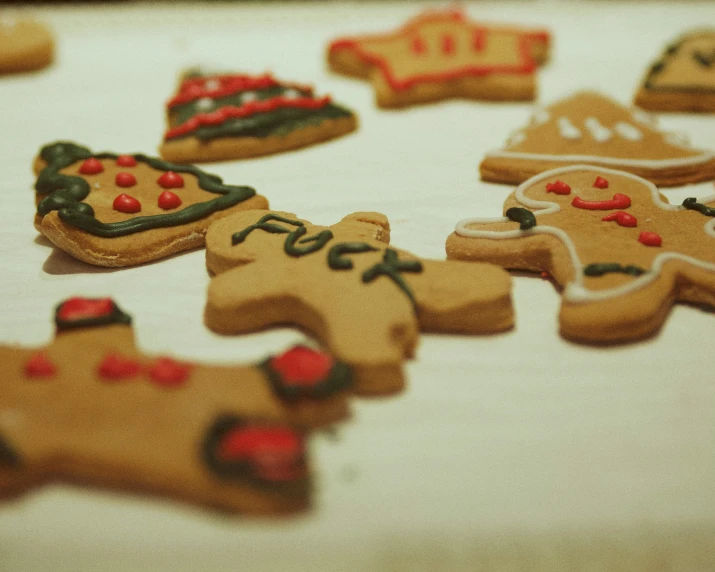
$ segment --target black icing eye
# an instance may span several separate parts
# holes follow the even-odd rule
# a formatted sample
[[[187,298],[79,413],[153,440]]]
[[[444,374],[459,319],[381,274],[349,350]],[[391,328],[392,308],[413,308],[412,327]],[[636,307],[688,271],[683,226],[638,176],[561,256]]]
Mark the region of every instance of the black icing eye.
[[[10,445],[4,437],[0,434],[0,467],[7,467],[11,468],[18,467],[21,463],[21,457]]]

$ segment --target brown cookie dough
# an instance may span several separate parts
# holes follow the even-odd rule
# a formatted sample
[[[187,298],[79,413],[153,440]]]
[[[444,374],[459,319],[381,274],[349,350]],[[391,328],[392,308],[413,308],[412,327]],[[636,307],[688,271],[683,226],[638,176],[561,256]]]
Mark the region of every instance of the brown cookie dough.
[[[52,62],[54,53],[54,42],[50,30],[44,25],[37,22],[26,20],[18,20],[14,18],[0,15],[0,75],[5,74],[37,70],[45,67]]]

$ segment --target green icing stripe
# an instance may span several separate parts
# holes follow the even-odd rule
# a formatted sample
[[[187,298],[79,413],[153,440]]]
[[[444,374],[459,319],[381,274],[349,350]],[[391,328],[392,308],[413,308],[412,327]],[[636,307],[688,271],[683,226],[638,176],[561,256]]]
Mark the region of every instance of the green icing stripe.
[[[59,218],[63,221],[97,236],[108,238],[123,236],[151,229],[177,226],[199,220],[218,211],[226,209],[255,196],[256,192],[252,187],[224,185],[221,178],[207,173],[191,165],[179,165],[141,154],[132,155],[136,160],[158,170],[189,174],[197,177],[199,188],[218,195],[215,199],[191,205],[181,210],[165,214],[135,217],[127,220],[113,223],[103,223],[96,219],[92,207],[82,202],[89,194],[91,189],[86,180],[80,176],[66,175],[59,171],[79,161],[94,157],[98,159],[116,159],[119,155],[112,153],[93,153],[87,148],[68,142],[59,142],[42,147],[39,155],[47,164],[38,177],[35,188],[38,194],[47,195],[38,205],[37,213],[42,216],[57,209]]]

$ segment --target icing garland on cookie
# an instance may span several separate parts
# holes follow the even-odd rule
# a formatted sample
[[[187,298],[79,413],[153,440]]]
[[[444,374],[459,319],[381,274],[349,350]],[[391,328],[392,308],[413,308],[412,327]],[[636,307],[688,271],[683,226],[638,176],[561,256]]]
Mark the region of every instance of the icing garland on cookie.
[[[37,205],[37,215],[44,216],[53,210],[57,210],[59,218],[64,222],[97,236],[108,238],[118,237],[157,228],[176,226],[196,221],[216,212],[229,208],[254,196],[256,192],[252,187],[224,185],[220,177],[209,174],[191,165],[178,165],[140,154],[132,155],[134,161],[143,162],[155,169],[193,175],[197,178],[199,188],[219,196],[215,199],[191,205],[183,209],[169,213],[136,217],[113,223],[104,223],[95,218],[93,209],[89,204],[82,202],[91,192],[90,185],[83,177],[59,173],[63,169],[80,161],[91,159],[117,159],[121,156],[113,153],[93,153],[87,148],[68,142],[58,142],[43,147],[39,155],[47,164],[38,177],[35,187],[37,193],[48,195]]]
[[[544,225],[536,225],[528,230],[494,231],[468,229],[469,224],[485,224],[511,221],[507,216],[496,218],[471,218],[460,221],[455,228],[455,234],[469,238],[509,239],[540,234],[552,235],[559,239],[567,249],[574,271],[573,279],[565,287],[563,294],[564,299],[573,303],[585,303],[611,299],[643,288],[659,276],[665,263],[671,259],[686,262],[709,271],[715,272],[715,263],[706,262],[687,255],[671,252],[664,252],[655,257],[651,269],[628,283],[605,290],[589,290],[584,285],[583,278],[585,265],[581,262],[575,245],[568,234],[560,228]],[[532,209],[535,216],[558,213],[562,208],[556,203],[532,199],[523,193],[535,184],[560,174],[578,171],[593,171],[626,177],[646,186],[650,190],[653,202],[657,207],[667,211],[681,211],[688,207],[664,203],[661,199],[657,187],[648,181],[630,173],[605,169],[596,169],[588,165],[573,165],[541,173],[518,186],[515,192],[515,197],[518,202]],[[715,238],[715,217],[704,225],[703,229],[706,234]],[[715,195],[701,199],[706,202],[715,201]]]

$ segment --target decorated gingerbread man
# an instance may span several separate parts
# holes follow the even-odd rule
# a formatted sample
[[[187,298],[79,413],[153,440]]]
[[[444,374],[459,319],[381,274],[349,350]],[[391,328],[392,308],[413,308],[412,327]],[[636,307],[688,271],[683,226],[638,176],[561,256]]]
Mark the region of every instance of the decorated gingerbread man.
[[[699,200],[688,198],[680,205],[670,205],[653,184],[633,174],[596,167],[578,165],[549,171],[533,177],[519,186],[506,202],[505,217],[496,219],[468,219],[461,221],[447,241],[447,254],[450,259],[494,262],[506,268],[548,272],[563,289],[560,326],[563,335],[574,340],[589,342],[619,342],[639,339],[655,332],[665,320],[673,303],[679,301],[715,306],[715,195]]]
[[[386,217],[378,213],[354,213],[331,227],[316,226],[285,212],[245,211],[213,224],[207,234],[207,267],[217,275],[210,284],[205,315],[206,324],[216,332],[227,334],[247,332],[282,324],[291,324],[304,328],[319,338],[336,357],[354,368],[356,391],[364,393],[392,392],[403,388],[402,361],[413,354],[420,332],[491,333],[508,329],[512,324],[509,275],[493,265],[472,265],[460,262],[421,260],[406,252],[388,246],[389,226]]]
[[[298,510],[308,505],[310,489],[305,450],[305,431],[310,426],[331,422],[346,416],[346,389],[350,382],[350,369],[325,354],[300,346],[255,365],[231,366],[204,366],[166,357],[145,356],[136,349],[129,317],[110,299],[72,298],[59,305],[56,311],[57,338],[45,348],[0,347],[0,495],[16,494],[45,481],[60,480],[151,492],[234,511],[266,513]]]

